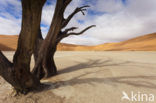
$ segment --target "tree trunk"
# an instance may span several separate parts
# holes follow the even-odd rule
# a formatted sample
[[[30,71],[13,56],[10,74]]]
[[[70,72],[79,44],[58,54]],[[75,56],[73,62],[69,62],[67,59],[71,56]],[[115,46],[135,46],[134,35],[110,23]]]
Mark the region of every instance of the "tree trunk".
[[[43,66],[43,69],[45,73],[45,77],[49,77],[55,75],[56,73],[56,66],[54,62],[54,58],[53,57],[56,50],[56,40],[57,36],[61,30],[63,20],[64,20],[63,16],[64,12],[65,9],[70,0],[66,0],[66,5],[65,7],[64,4],[65,1],[63,0],[57,0],[55,11],[51,25],[48,33],[45,39],[41,45],[41,46],[38,53],[39,54],[35,64],[35,66],[33,70],[33,73],[37,74],[40,77],[39,75],[42,75],[42,73],[38,73],[42,71],[41,69]],[[42,67],[41,66],[42,63]]]
[[[40,54],[39,55],[39,50],[43,41],[43,37],[42,36],[40,27],[39,27],[37,39],[35,43],[34,51],[33,55],[34,53],[34,60],[36,65],[36,62],[38,58],[38,57]],[[42,64],[41,64],[37,66],[39,67],[34,70],[33,68],[32,73],[39,79],[43,78],[45,74],[43,70]]]
[[[44,77],[46,78],[50,76],[48,75],[55,75],[57,74],[57,70],[54,60],[54,55],[56,51],[56,46],[54,47],[52,47],[52,51],[47,55],[50,55],[43,59],[46,60],[40,64],[35,68],[32,70],[32,72],[38,79],[42,79]],[[34,60],[36,65],[36,63],[38,58],[40,54],[39,55],[39,50],[42,44],[44,39],[43,40],[42,34],[40,29],[39,27],[38,36],[38,37],[35,44],[34,53]]]
[[[44,39],[43,39],[40,27],[39,28],[37,38],[35,43],[34,52],[34,61],[36,62],[37,59],[39,55],[39,50]]]
[[[62,29],[68,24],[71,19],[76,13],[81,12],[84,14],[85,9],[83,9],[90,6],[85,6],[75,9],[75,11],[66,19],[64,19],[63,15],[65,10],[68,5],[72,0],[57,0],[56,6],[52,22],[50,28],[46,37],[44,41],[41,34],[41,32],[39,29],[38,37],[35,48],[34,53],[35,62],[35,66],[32,72],[34,74],[35,74],[37,78],[42,79],[44,77],[49,77],[57,74],[57,69],[54,60],[54,54],[55,54],[58,43],[64,38],[69,36],[70,35],[79,35],[81,34],[93,26],[90,26],[82,31],[78,33],[73,33],[75,32],[68,33],[69,31],[73,31],[73,30],[78,28],[74,27],[70,28],[62,32]]]
[[[32,72],[38,79],[42,79],[43,77],[45,78],[56,75],[57,73],[57,68],[55,64],[54,57],[54,53],[55,55],[57,45],[54,47],[48,49],[51,49],[49,53],[47,53],[48,55],[44,57],[42,63],[41,63],[34,68]],[[36,45],[35,52],[34,50],[34,55],[35,65],[37,62],[37,60],[39,56],[39,52],[38,49],[40,48],[41,44],[43,41],[44,40],[39,40],[39,41]]]
[[[47,55],[43,58],[43,65],[42,63],[45,72],[45,76],[43,77],[47,78],[53,76],[57,74],[57,70],[54,59],[54,55],[56,51],[56,46],[58,45],[56,45],[50,48],[49,49],[48,51],[50,52],[45,54]]]
[[[84,14],[85,9],[84,8],[89,6],[85,6],[75,9],[75,10],[67,19],[63,18],[65,9],[72,0],[57,0],[56,6],[52,22],[50,28],[46,37],[44,41],[41,34],[40,26],[42,8],[46,0],[21,0],[22,4],[22,24],[21,31],[19,36],[17,49],[14,56],[13,60],[13,64],[5,57],[1,51],[0,52],[0,75],[8,82],[18,91],[23,93],[26,92],[31,89],[37,88],[40,83],[40,79],[44,77],[49,77],[57,74],[57,69],[54,60],[54,55],[56,51],[57,47],[57,45],[60,41],[61,39],[70,35],[79,35],[86,31],[87,30],[93,26],[91,26],[78,33],[70,32],[69,34],[68,32],[77,28],[74,27],[70,28],[62,32],[62,29],[68,24],[71,19],[76,13],[81,12]],[[31,74],[30,70],[30,65],[31,57],[34,52],[35,66],[33,70]]]
[[[40,83],[39,79],[38,79],[33,75],[31,74],[30,69],[30,62],[34,47],[38,31],[38,29],[40,26],[41,16],[42,8],[46,0],[22,0],[22,26],[20,35],[18,41],[18,46],[13,59],[13,64],[12,64],[6,59],[2,53],[0,53],[0,60],[1,64],[0,65],[1,73],[2,77],[10,83],[17,91],[21,92],[25,92],[31,89],[33,89],[37,87]],[[6,76],[7,74],[8,76],[8,77]]]
[[[0,74],[6,81],[12,85],[13,85],[17,87],[17,84],[15,80],[14,82],[13,75],[14,69],[13,68],[13,64],[5,57],[1,51],[0,52]]]
[[[12,85],[17,92],[25,93],[29,91],[30,89],[34,89],[41,84],[40,83],[33,75],[32,75],[26,70],[20,71],[18,71],[22,74],[18,75],[16,70],[15,69],[13,64],[5,57],[1,51],[0,52],[0,74],[6,81]],[[18,76],[21,76],[21,78],[27,78],[27,79],[26,83],[24,80],[23,82],[18,79]]]

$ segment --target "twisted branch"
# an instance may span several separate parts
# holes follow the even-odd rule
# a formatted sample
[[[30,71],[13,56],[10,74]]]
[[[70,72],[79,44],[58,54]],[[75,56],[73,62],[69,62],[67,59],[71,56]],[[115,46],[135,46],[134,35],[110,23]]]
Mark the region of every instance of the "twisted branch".
[[[85,6],[79,7],[75,9],[73,13],[70,14],[67,18],[68,19],[64,19],[64,22],[62,24],[62,28],[66,27],[66,26],[73,17],[73,16],[79,12],[80,12],[84,15],[85,15],[85,11],[88,10],[86,8],[91,6],[86,5]]]
[[[66,30],[62,32],[62,34],[66,34],[70,31],[74,31],[74,30],[79,28],[77,27],[70,27],[72,28],[64,29]]]
[[[96,27],[96,25],[92,25],[88,27],[77,33],[73,32],[71,32],[65,35],[69,35],[67,36],[72,35],[80,35],[87,31],[89,29],[93,27]]]
[[[72,31],[78,28],[76,27],[72,27],[68,29],[67,29],[63,32],[61,32],[58,34],[56,42],[58,43],[59,42],[64,38],[69,36],[72,35],[80,35],[87,31],[89,29],[93,27],[96,27],[96,25],[92,25],[88,27],[77,33],[73,32],[67,33],[70,31]]]

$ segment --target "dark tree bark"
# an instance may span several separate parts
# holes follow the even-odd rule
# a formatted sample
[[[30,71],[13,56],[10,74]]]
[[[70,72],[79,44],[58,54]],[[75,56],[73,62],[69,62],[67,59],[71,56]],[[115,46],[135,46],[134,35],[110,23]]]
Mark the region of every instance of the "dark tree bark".
[[[51,59],[53,62],[53,58],[52,56],[54,55],[53,51],[55,51],[55,46],[57,35],[61,30],[63,20],[64,20],[63,16],[66,6],[72,1],[70,0],[57,0],[55,11],[51,25],[48,33],[45,39],[41,45],[39,52],[40,55],[39,55],[37,60],[33,71],[35,71],[35,70],[40,68],[40,67],[42,63],[43,69],[45,72],[45,77],[49,77],[53,75],[54,75],[54,71],[56,71],[54,67],[56,67],[55,64],[56,63],[51,63]]]
[[[34,57],[35,65],[38,58],[39,54],[39,50],[43,41],[43,37],[42,36],[40,27],[39,26],[38,34],[35,44],[34,51],[33,55],[34,53]],[[37,78],[40,79],[44,77],[45,73],[43,69],[42,64],[40,64],[37,69],[33,69],[32,73],[35,75],[36,75]]]
[[[78,28],[76,27],[72,27],[68,29],[64,29],[66,30],[62,32],[58,32],[60,33],[57,35],[56,41],[54,46],[49,48],[49,51],[47,59],[44,60],[47,60],[41,63],[43,64],[38,65],[38,67],[33,69],[32,73],[38,77],[36,78],[42,79],[44,76],[45,78],[48,77],[53,76],[57,74],[57,68],[55,64],[54,57],[54,55],[57,49],[57,45],[58,45],[60,41],[66,37],[70,36],[71,35],[80,35],[82,34],[89,29],[93,27],[95,27],[95,25],[91,25],[93,26],[90,26],[86,28],[80,32],[76,33],[75,32],[71,32],[69,31],[72,31]],[[43,38],[41,32],[39,32],[38,38],[36,44],[36,46],[34,52],[34,58],[35,62],[37,61],[39,54],[39,49],[43,41]],[[44,66],[47,66],[47,68],[44,68]],[[68,32],[69,32],[70,32],[69,34]]]
[[[16,81],[13,81],[15,80],[11,77],[13,77],[13,73],[14,69],[13,68],[13,64],[5,57],[1,51],[0,52],[0,75],[8,82],[12,85],[16,86],[17,88],[16,84],[17,86]]]
[[[33,69],[32,74],[33,72],[34,76],[35,74],[38,79],[42,79],[44,77],[48,77],[48,75],[51,75],[52,76],[57,74],[57,70],[54,60],[54,55],[56,51],[57,47],[56,48],[57,44],[55,47],[51,47],[51,52],[48,53],[48,57],[47,57],[46,61],[45,61],[38,65],[38,67]],[[39,50],[43,41],[43,39],[40,35],[40,37],[38,37],[35,47],[34,52],[34,59],[36,65],[36,63],[38,58],[40,54],[39,55]],[[43,68],[46,66],[48,68]],[[41,33],[38,34],[41,35]],[[46,69],[49,68],[50,67],[50,69]],[[50,73],[52,74],[47,74]]]
[[[42,8],[46,0],[22,0],[22,26],[18,41],[18,47],[16,51],[13,59],[13,63],[11,63],[6,59],[2,53],[0,53],[0,62],[1,76],[12,85],[15,89],[16,90],[20,92],[25,92],[29,90],[29,89],[33,89],[37,87],[40,83],[40,82],[35,76],[31,74],[30,69],[30,62],[31,56],[33,52],[34,46],[36,39],[38,31],[38,29],[40,25]],[[6,76],[7,75],[9,76]]]
[[[30,62],[32,54],[34,49],[34,45],[37,37],[38,31],[39,26],[40,28],[40,24],[41,18],[42,8],[45,2],[45,0],[22,0],[22,14],[22,26],[21,31],[18,42],[18,46],[14,56],[13,61],[15,72],[16,80],[18,80],[21,85],[21,88],[19,89],[35,87],[37,82],[37,86],[39,84],[39,80],[34,76],[30,73]]]
[[[43,39],[40,28],[40,24],[41,18],[42,8],[46,0],[22,0],[22,25],[21,30],[18,41],[18,46],[13,59],[13,63],[12,63],[5,57],[1,51],[0,52],[0,75],[15,88],[15,90],[20,92],[23,93],[27,92],[28,90],[37,88],[40,84],[40,80],[44,77],[49,77],[57,74],[57,69],[54,60],[54,55],[56,51],[58,43],[64,38],[69,36],[70,35],[79,35],[83,33],[87,30],[94,26],[93,25],[86,28],[80,32],[79,33],[71,32],[72,31],[78,28],[76,27],[72,27],[63,31],[62,30],[67,25],[74,15],[81,11],[84,16],[84,14],[85,8],[89,6],[85,6],[78,8],[76,8],[73,13],[66,18],[65,20],[64,16],[63,18],[65,9],[72,0],[57,0],[56,6],[52,22],[49,30],[47,35],[45,39]],[[34,52],[35,65],[32,72],[30,70],[30,65],[31,57]]]
[[[64,20],[64,16],[63,18],[64,11],[67,6],[72,0],[68,0],[60,1],[62,0],[57,0],[57,2],[53,19],[47,36],[46,37],[44,41],[43,38],[39,38],[41,37],[41,32],[39,33],[38,38],[35,49],[38,51],[36,52],[34,52],[35,60],[35,66],[32,72],[33,72],[33,74],[37,76],[39,79],[50,77],[57,74],[57,68],[54,61],[54,55],[56,51],[58,43],[64,38],[69,36],[70,35],[79,35],[83,33],[92,27],[94,27],[94,25],[90,26],[86,28],[80,32],[79,33],[71,32],[69,31],[73,31],[73,30],[78,28],[76,27],[72,27],[68,29],[65,29],[65,31],[62,31],[63,28],[67,26],[67,25],[73,17],[73,16],[79,12],[82,12],[83,15],[85,15],[84,12],[86,7],[90,7],[88,5],[86,6],[80,7],[75,9],[74,12],[65,19]],[[40,48],[39,51],[36,49],[37,48]],[[63,8],[60,8],[61,7]],[[43,43],[40,43],[41,42]]]

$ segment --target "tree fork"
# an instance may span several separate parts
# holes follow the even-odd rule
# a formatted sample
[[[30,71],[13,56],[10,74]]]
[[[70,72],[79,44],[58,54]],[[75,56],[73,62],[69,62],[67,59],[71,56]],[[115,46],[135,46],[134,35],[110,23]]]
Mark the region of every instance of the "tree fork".
[[[64,19],[63,14],[66,7],[72,0],[64,0],[65,2],[58,0],[56,4],[56,6],[54,16],[49,30],[48,34],[45,39],[44,41],[41,34],[41,32],[39,32],[38,39],[36,44],[36,48],[37,52],[33,52],[38,54],[34,54],[35,58],[35,66],[32,72],[40,79],[42,79],[44,77],[50,77],[57,74],[57,69],[54,60],[54,55],[56,51],[58,43],[64,38],[69,36],[70,35],[79,35],[83,33],[89,29],[95,26],[96,25],[92,25],[86,28],[80,32],[78,33],[73,32],[67,33],[70,31],[72,31],[78,28],[76,27],[72,27],[68,29],[64,29],[66,30],[62,32],[61,29],[62,29],[67,25],[74,15],[78,13],[78,12],[82,12],[83,15],[85,15],[84,11],[86,11],[86,8],[90,6],[86,5],[88,6],[83,6],[75,9],[75,11],[66,19]],[[42,43],[38,43],[41,41],[42,41]],[[63,8],[60,8],[61,7]],[[54,28],[55,27],[57,28]]]
[[[56,53],[56,48],[51,49],[53,50],[49,50],[52,52],[48,53],[49,54],[45,57],[44,58],[44,59],[41,64],[37,65],[38,66],[34,68],[32,72],[35,76],[36,74],[36,76],[38,79],[47,78],[51,76],[53,76],[57,74],[57,68],[55,64],[54,57],[55,51]],[[39,57],[34,57],[34,58],[38,58]],[[35,56],[35,54],[33,55]]]
[[[51,73],[51,70],[53,70],[51,66],[52,66],[49,61],[54,60],[52,59],[51,59],[54,54],[55,53],[51,53],[54,48],[56,43],[56,39],[58,34],[61,30],[63,19],[64,21],[63,16],[63,14],[67,6],[72,0],[57,0],[55,11],[51,25],[47,35],[45,39],[41,45],[39,52],[40,55],[39,55],[35,65],[34,70],[38,68],[41,63],[43,66],[43,70],[45,70],[46,76],[51,77],[49,76],[53,76],[53,73]],[[48,61],[48,65],[47,63]]]
[[[57,74],[57,70],[54,59],[54,55],[56,51],[56,45],[55,47],[51,47],[52,49],[50,53],[48,53],[48,55],[45,60],[45,62],[41,61],[43,62],[40,64],[32,70],[32,72],[35,76],[36,74],[36,77],[40,79],[49,77],[51,74],[52,76]],[[42,34],[40,29],[39,28],[38,36],[35,44],[34,53],[34,60],[36,65],[36,62],[38,58],[38,57],[40,54],[39,55],[39,50],[41,46],[41,43],[42,45],[44,38],[43,40]]]
[[[54,60],[54,55],[56,51],[57,47],[57,45],[63,38],[68,36],[71,35],[79,35],[81,34],[92,27],[92,26],[89,27],[78,33],[70,32],[68,32],[77,28],[71,27],[73,28],[66,29],[66,31],[61,31],[69,22],[72,18],[73,16],[79,12],[83,12],[81,13],[84,14],[85,8],[89,6],[85,6],[75,9],[75,11],[66,19],[63,17],[65,9],[72,0],[57,0],[56,6],[52,22],[50,28],[46,37],[44,41],[41,34],[41,31],[37,28],[40,28],[40,25],[42,8],[46,0],[21,0],[22,4],[22,22],[21,31],[19,36],[17,49],[13,58],[13,63],[12,63],[5,57],[1,51],[0,52],[0,75],[8,82],[18,91],[24,93],[31,89],[33,89],[37,88],[40,83],[40,79],[43,77],[49,77],[54,75],[57,73],[57,69]],[[34,52],[35,64],[35,66],[33,70],[33,75],[30,71],[30,65],[31,57]]]

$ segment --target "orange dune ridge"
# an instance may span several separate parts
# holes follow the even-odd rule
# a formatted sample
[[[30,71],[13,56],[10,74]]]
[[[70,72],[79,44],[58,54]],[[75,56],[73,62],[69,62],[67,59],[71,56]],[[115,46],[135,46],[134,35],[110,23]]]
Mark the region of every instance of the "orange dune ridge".
[[[18,35],[0,35],[0,50],[5,51],[14,51],[17,47],[17,45]],[[1,45],[2,45],[2,46],[1,47]]]
[[[152,33],[154,34],[150,34],[138,37],[125,41],[117,43],[106,43],[101,45],[93,46],[85,46],[69,44],[61,43],[59,44],[57,50],[60,51],[156,51],[156,33]],[[16,35],[11,36],[9,35],[0,35],[0,50],[5,51],[11,51],[16,50],[17,46],[17,44],[18,36]]]

